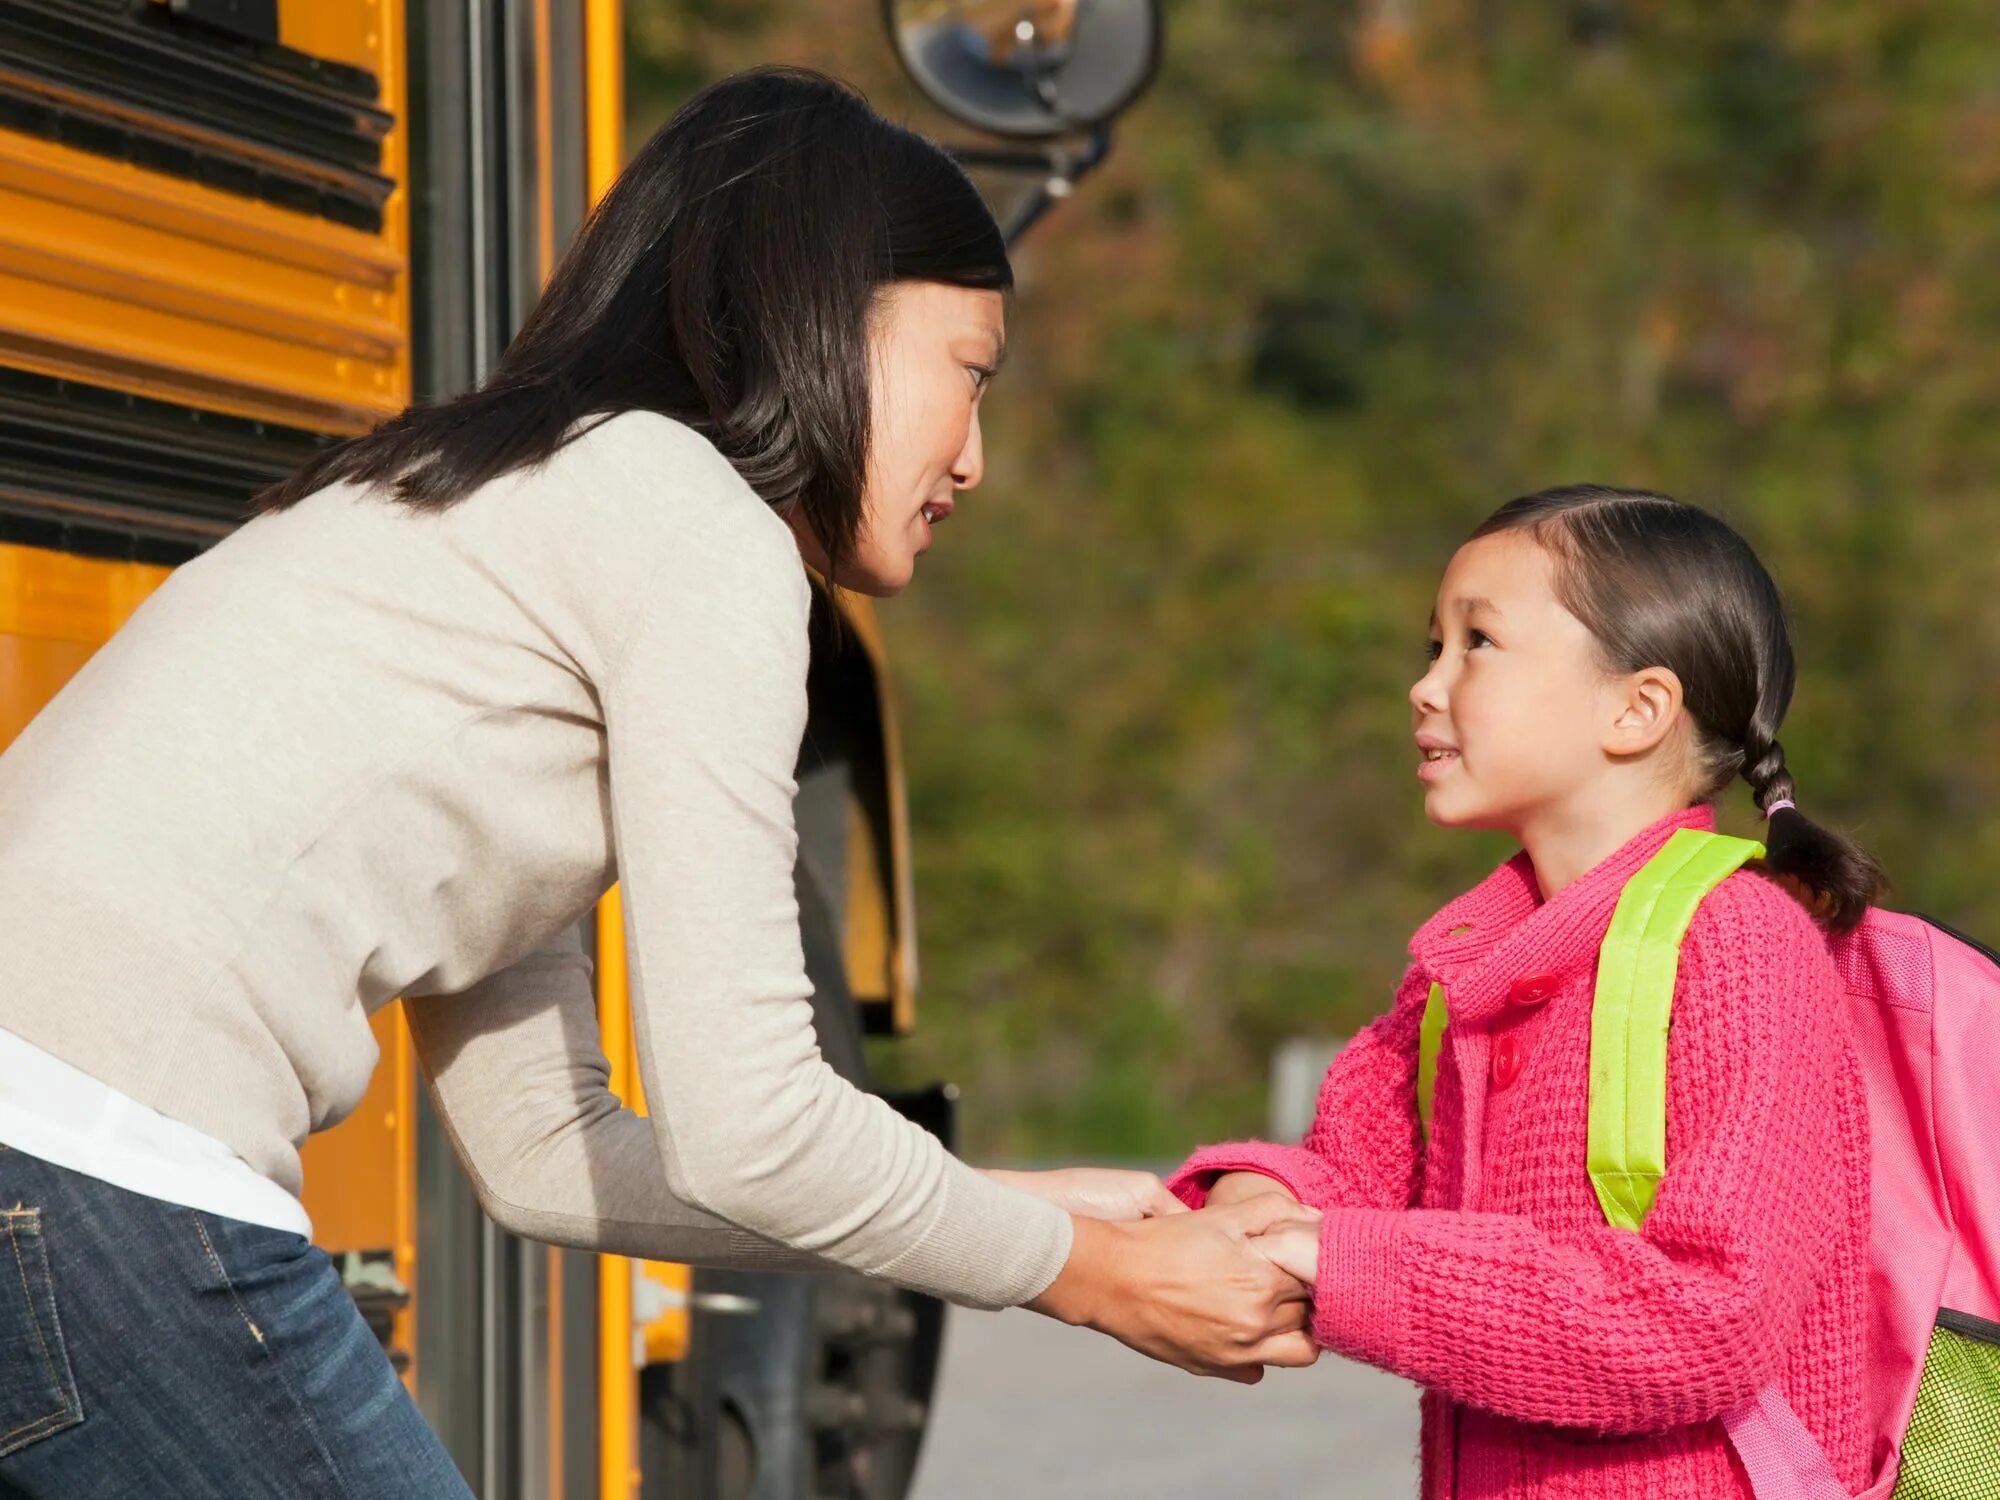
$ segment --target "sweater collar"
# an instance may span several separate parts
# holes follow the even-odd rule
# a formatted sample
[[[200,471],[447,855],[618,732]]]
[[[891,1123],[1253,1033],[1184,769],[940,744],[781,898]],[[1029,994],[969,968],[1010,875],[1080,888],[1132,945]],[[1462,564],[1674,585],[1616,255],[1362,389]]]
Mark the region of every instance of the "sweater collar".
[[[1409,948],[1422,971],[1445,987],[1451,1020],[1477,1022],[1493,1015],[1503,1003],[1511,980],[1530,975],[1564,978],[1593,964],[1624,886],[1678,829],[1714,830],[1714,807],[1703,803],[1669,815],[1646,828],[1599,864],[1563,888],[1552,900],[1543,901],[1526,851],[1508,860],[1478,885],[1449,903],[1418,929]]]

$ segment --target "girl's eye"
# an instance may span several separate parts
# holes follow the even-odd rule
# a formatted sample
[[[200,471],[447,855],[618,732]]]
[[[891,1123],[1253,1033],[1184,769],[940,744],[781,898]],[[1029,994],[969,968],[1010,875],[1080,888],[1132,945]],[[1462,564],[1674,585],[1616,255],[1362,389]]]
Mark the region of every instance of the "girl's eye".
[[[1468,631],[1469,639],[1469,647],[1475,649],[1483,645],[1488,645],[1492,644],[1490,637],[1486,636],[1484,632],[1475,629]]]
[[[1424,655],[1428,662],[1435,663],[1440,657],[1442,653],[1442,642],[1436,639],[1430,639],[1426,645]]]
[[[976,394],[982,392],[992,379],[996,371],[990,367],[966,366],[967,370],[973,377],[974,390]]]

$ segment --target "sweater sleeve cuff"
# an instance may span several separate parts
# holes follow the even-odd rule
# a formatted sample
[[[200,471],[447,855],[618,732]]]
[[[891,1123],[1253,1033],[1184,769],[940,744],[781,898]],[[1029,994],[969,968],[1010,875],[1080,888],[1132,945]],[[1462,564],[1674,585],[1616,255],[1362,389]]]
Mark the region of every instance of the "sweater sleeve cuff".
[[[1405,1215],[1394,1210],[1336,1209],[1324,1213],[1314,1303],[1314,1335],[1317,1343],[1350,1358],[1384,1369],[1394,1369],[1403,1314],[1400,1274],[1400,1232]]]
[[[1073,1247],[1074,1224],[1069,1213],[1040,1198],[996,1182],[968,1166],[952,1162],[944,1207],[919,1242],[871,1274],[972,1309],[995,1310],[1027,1304],[1046,1290],[1064,1268]]]
[[[1312,1204],[1310,1160],[1301,1148],[1251,1141],[1206,1147],[1194,1153],[1168,1180],[1166,1189],[1192,1209],[1204,1207],[1209,1190],[1218,1178],[1232,1172],[1255,1172],[1277,1181],[1301,1202]]]

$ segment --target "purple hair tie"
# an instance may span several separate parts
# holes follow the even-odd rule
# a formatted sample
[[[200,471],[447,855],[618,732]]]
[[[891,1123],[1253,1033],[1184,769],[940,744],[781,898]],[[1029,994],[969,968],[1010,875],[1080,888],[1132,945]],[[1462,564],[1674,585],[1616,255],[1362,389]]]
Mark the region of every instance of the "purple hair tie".
[[[1782,810],[1796,810],[1796,804],[1792,799],[1784,798],[1775,801],[1764,810],[1764,816],[1767,822]]]

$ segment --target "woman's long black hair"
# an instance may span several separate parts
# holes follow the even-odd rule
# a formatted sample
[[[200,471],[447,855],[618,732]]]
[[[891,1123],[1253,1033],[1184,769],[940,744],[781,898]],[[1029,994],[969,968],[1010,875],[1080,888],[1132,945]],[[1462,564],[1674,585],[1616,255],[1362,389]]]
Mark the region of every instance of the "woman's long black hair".
[[[1795,663],[1788,622],[1778,588],[1747,542],[1720,519],[1694,506],[1654,492],[1577,484],[1524,496],[1503,506],[1474,531],[1474,538],[1524,529],[1555,556],[1557,593],[1565,607],[1592,632],[1607,670],[1623,674],[1663,666],[1679,676],[1705,776],[1703,799],[1714,797],[1739,775],[1749,784],[1757,805],[1768,817],[1766,869],[1790,885],[1824,925],[1838,932],[1854,927],[1883,888],[1881,870],[1863,848],[1793,806],[1799,791],[1777,736],[1794,691]]]
[[[860,522],[869,443],[869,320],[877,291],[895,281],[924,280],[1005,292],[1013,283],[1005,246],[990,213],[963,171],[936,144],[879,116],[853,88],[806,69],[762,68],[717,82],[690,100],[634,157],[581,232],[492,374],[479,389],[433,406],[413,407],[365,435],[329,449],[256,498],[259,510],[278,510],[337,480],[379,484],[412,508],[443,509],[495,477],[545,461],[576,431],[580,419],[643,408],[676,418],[705,435],[770,506],[801,513],[835,567],[851,552]]]

